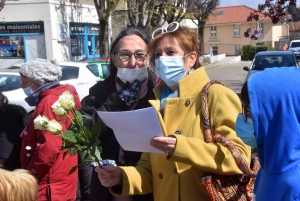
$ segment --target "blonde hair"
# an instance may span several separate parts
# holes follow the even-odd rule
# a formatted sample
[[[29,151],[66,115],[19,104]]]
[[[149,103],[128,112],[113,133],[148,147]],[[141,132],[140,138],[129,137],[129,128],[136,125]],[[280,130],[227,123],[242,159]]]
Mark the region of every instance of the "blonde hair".
[[[38,184],[36,178],[28,171],[23,169],[19,169],[12,171],[5,170],[0,168],[0,201],[33,201],[37,200],[38,188]]]

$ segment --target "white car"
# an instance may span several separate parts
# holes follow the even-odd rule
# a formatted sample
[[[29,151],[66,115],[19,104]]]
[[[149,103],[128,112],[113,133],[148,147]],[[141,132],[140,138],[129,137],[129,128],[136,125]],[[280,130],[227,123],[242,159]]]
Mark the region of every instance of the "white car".
[[[62,68],[62,76],[60,82],[62,84],[67,84],[65,83],[71,84],[75,87],[81,100],[86,96],[87,96],[89,92],[89,88],[101,80],[101,79],[93,74],[87,67],[88,63],[76,62],[59,62],[59,64]],[[30,111],[35,108],[30,106],[29,106],[25,100],[29,91],[26,91],[21,88],[20,87],[21,82],[19,73],[18,69],[7,69],[3,70],[0,70],[0,89],[3,93],[8,99],[10,103],[20,105],[24,107],[28,113]]]

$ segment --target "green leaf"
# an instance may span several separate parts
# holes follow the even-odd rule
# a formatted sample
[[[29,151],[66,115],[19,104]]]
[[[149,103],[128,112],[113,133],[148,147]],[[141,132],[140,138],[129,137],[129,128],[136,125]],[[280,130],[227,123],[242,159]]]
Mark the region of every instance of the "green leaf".
[[[88,154],[87,150],[84,150],[82,153],[82,160],[84,161],[88,158]]]
[[[87,115],[82,115],[82,117],[88,119],[93,119],[89,116]]]
[[[102,151],[102,146],[98,146],[97,148],[101,154]]]
[[[94,155],[97,159],[98,161],[102,160],[100,153],[101,155],[101,150],[100,152],[98,146],[96,150],[95,148],[95,154]]]
[[[78,111],[77,110],[75,111],[76,117],[77,119],[81,126],[82,124],[83,126],[83,121],[82,114]]]
[[[77,165],[73,167],[72,168],[69,173],[69,175],[76,171],[76,169],[77,169],[79,165]]]
[[[68,141],[76,143],[77,141],[75,137],[74,136],[74,132],[70,130],[66,130],[62,135],[62,137],[64,140],[68,140]]]
[[[94,139],[93,147],[94,146],[98,146],[100,144],[100,140],[98,138]]]
[[[73,156],[77,154],[78,150],[76,149],[71,149],[70,156]]]
[[[65,151],[63,154],[63,159],[65,159],[65,158],[68,153],[68,151]]]

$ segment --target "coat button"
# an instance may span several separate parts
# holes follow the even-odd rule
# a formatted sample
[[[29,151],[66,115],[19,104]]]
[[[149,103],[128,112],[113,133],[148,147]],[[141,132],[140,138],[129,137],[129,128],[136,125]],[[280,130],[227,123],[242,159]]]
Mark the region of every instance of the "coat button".
[[[181,132],[182,131],[179,130],[175,131],[175,134],[181,134]]]
[[[177,174],[177,170],[178,169],[174,168],[174,173]]]
[[[190,101],[188,100],[186,100],[185,105],[187,108],[190,104]]]
[[[162,173],[159,173],[158,176],[161,180],[163,177]]]

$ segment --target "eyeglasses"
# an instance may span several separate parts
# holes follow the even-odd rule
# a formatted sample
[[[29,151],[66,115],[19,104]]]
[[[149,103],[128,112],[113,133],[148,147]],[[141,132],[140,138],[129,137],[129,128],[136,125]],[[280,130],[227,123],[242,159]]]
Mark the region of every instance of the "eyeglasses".
[[[179,27],[179,23],[177,22],[173,22],[171,23],[165,28],[159,28],[155,30],[152,34],[152,38],[154,39],[156,37],[160,34],[164,32],[172,32],[176,31]]]
[[[144,50],[138,50],[133,53],[128,50],[120,50],[115,53],[115,55],[116,53],[120,61],[125,62],[125,61],[129,61],[131,58],[133,54],[135,58],[138,61],[144,61],[147,56],[149,53],[148,51]]]

